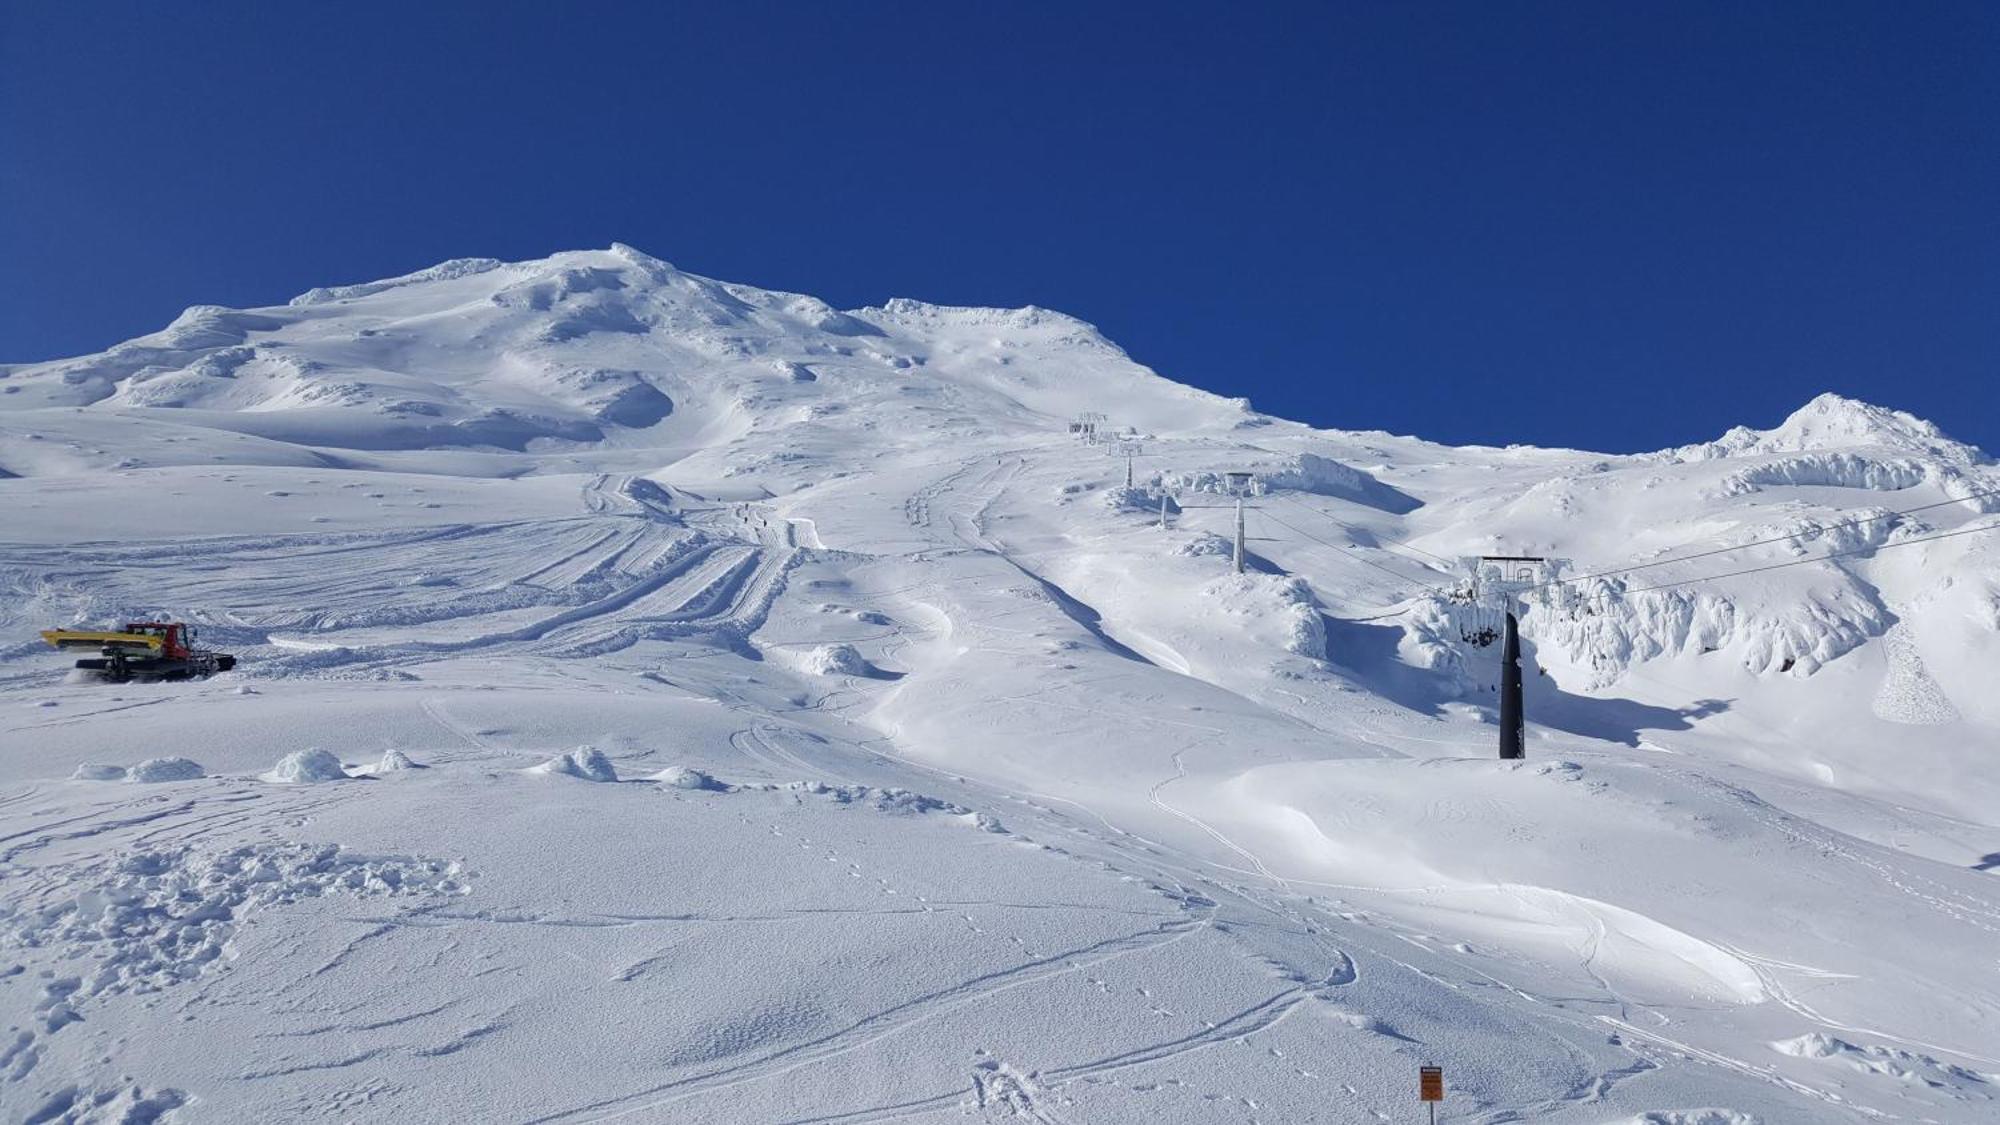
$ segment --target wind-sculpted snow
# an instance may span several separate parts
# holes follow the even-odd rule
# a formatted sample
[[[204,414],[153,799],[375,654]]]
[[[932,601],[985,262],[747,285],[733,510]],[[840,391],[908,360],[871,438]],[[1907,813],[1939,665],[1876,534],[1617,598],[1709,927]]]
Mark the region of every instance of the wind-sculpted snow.
[[[1253,495],[1292,491],[1339,497],[1402,516],[1421,505],[1420,501],[1360,470],[1310,451],[1302,451],[1278,463],[1255,457],[1242,461],[1240,471],[1249,472],[1249,490]],[[1226,494],[1230,487],[1225,470],[1175,470],[1164,475],[1163,484],[1175,491]]]
[[[1615,685],[1634,668],[1665,657],[1718,655],[1757,675],[1792,674],[1806,677],[1885,631],[1895,619],[1862,588],[1843,588],[1771,611],[1744,607],[1729,596],[1701,590],[1627,590],[1640,583],[1621,576],[1587,582],[1574,594],[1531,597],[1521,620],[1522,633],[1547,661],[1558,654],[1586,690]],[[1407,617],[1409,661],[1439,673],[1450,694],[1467,695],[1492,690],[1494,672],[1487,671],[1501,625],[1496,611],[1427,597]]]
[[[447,261],[401,277],[363,284],[331,287],[317,287],[291,299],[290,305],[296,307],[351,300],[400,287],[435,281],[448,281],[501,269],[505,263],[489,258],[466,258]]]
[[[1391,434],[1310,429],[1159,377],[1074,316],[897,301],[842,311],[814,297],[707,279],[622,245],[513,264],[473,258],[253,310],[196,307],[163,330],[88,357],[0,367],[0,1042],[0,1115],[10,1120],[1369,1121],[1407,1118],[1418,1061],[1446,1068],[1445,1119],[1566,1124],[1990,1120],[1994,1104],[1996,856],[2000,542],[1989,459],[1910,415],[1828,395],[1769,428],[1653,455],[1441,445]],[[41,643],[39,628],[185,619],[237,666],[206,681],[109,683]],[[1528,760],[1493,761],[1501,583],[1523,584]],[[1249,473],[1239,574],[1231,474]]]
[[[1914,487],[1930,479],[1931,474],[1923,464],[1907,460],[1878,460],[1846,453],[1821,453],[1775,460],[1731,474],[1719,485],[1722,496],[1736,496],[1759,491],[1766,486],[1820,486],[1895,491]]]
[[[1885,608],[1862,589],[1840,588],[1771,614],[1746,610],[1726,596],[1704,591],[1660,590],[1624,593],[1630,582],[1622,576],[1590,583],[1570,606],[1539,604],[1523,625],[1528,634],[1545,647],[1561,649],[1573,665],[1591,670],[1584,687],[1606,687],[1635,665],[1664,656],[1721,653],[1755,674],[1793,673],[1806,676],[1883,632],[1892,620]]]
[[[1771,460],[1730,474],[1720,480],[1715,490],[1719,497],[1736,497],[1762,492],[1770,488],[1821,487],[1898,491],[1933,485],[1947,498],[1962,500],[1966,510],[1975,513],[2000,512],[2000,475],[1965,469],[1948,462],[1887,458],[1849,453],[1813,453]]]
[[[1881,1075],[1906,1083],[1934,1088],[1953,1087],[1985,1101],[2000,1100],[2000,1073],[1986,1073],[1940,1060],[1925,1054],[1885,1045],[1860,1046],[1825,1032],[1814,1032],[1770,1044],[1774,1050],[1792,1057],[1822,1061],[1866,1075]]]

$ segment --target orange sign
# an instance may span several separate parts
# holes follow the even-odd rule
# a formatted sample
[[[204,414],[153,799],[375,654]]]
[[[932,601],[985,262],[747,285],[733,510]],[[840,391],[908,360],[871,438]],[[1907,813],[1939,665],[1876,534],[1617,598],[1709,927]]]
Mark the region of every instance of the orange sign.
[[[1444,1088],[1442,1067],[1426,1066],[1420,1068],[1420,1102],[1438,1102],[1444,1100]]]

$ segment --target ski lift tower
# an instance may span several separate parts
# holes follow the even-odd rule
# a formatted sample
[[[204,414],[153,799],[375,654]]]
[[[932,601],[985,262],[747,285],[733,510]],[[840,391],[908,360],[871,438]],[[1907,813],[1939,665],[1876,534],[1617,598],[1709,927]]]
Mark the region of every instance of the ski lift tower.
[[[1135,474],[1134,463],[1136,456],[1143,452],[1143,446],[1138,442],[1120,438],[1114,450],[1114,454],[1126,458],[1126,467],[1125,486],[1128,490],[1135,487]]]
[[[1225,472],[1229,494],[1235,498],[1235,529],[1233,558],[1234,572],[1241,575],[1245,569],[1245,533],[1244,500],[1250,492],[1253,475],[1250,471],[1236,470]]]
[[[1552,569],[1548,559],[1537,556],[1481,556],[1475,570],[1474,583],[1475,597],[1492,596],[1499,600],[1504,622],[1502,641],[1499,713],[1499,757],[1505,761],[1525,758],[1525,720],[1516,605],[1520,594],[1543,585]]]

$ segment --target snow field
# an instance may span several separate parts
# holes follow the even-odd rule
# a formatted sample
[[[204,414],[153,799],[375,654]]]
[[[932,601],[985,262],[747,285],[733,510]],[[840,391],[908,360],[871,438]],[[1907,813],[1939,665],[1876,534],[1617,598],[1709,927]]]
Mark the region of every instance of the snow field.
[[[0,873],[0,1112],[38,1120],[1389,1121],[1409,1115],[1417,1065],[1446,1067],[1449,1120],[1574,1122],[1986,1121],[1996,1092],[1994,739],[2000,545],[1975,535],[1897,547],[1999,511],[1990,461],[1919,419],[1829,395],[1772,429],[1643,456],[1441,446],[1395,435],[1310,430],[1157,378],[1080,321],[1044,310],[966,310],[905,301],[841,312],[811,298],[706,280],[621,246],[517,264],[472,259],[257,310],[193,309],[161,332],[88,357],[0,370]],[[1584,573],[1652,563],[1528,605],[1530,760],[1492,762],[1492,651],[1464,639],[1454,559],[1488,553],[1557,555]],[[191,619],[239,668],[205,683],[110,685],[68,676],[34,629],[162,614]],[[1250,574],[1230,571],[1229,472],[1251,474]],[[1128,491],[1123,455],[1065,432],[1087,410],[1144,444]],[[1686,587],[1671,583],[1836,551],[1855,555]]]

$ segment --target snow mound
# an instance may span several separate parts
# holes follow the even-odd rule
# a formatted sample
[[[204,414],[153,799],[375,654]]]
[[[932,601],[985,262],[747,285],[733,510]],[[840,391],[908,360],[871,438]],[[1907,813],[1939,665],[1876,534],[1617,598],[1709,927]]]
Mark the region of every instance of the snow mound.
[[[842,643],[817,647],[806,654],[803,664],[806,671],[818,676],[868,676],[875,672],[873,666],[851,645]]]
[[[1230,573],[1207,584],[1202,591],[1227,616],[1239,619],[1252,636],[1261,636],[1287,652],[1317,660],[1326,658],[1328,639],[1324,616],[1306,580],[1295,576]]]
[[[703,771],[683,766],[670,766],[655,773],[651,779],[667,787],[693,791],[728,791],[729,787]]]
[[[50,1095],[23,1120],[41,1125],[141,1125],[145,1123],[170,1121],[178,1118],[176,1112],[190,1100],[184,1091],[169,1086],[149,1090],[134,1083],[103,1086],[71,1084],[63,1087]]]
[[[1781,1053],[1795,1057],[1808,1058],[1824,1058],[1831,1057],[1851,1048],[1845,1041],[1821,1032],[1814,1032],[1791,1039],[1774,1042],[1771,1047]]]
[[[938,813],[962,819],[987,832],[1004,833],[1005,829],[997,818],[950,802],[894,787],[880,788],[864,785],[830,785],[820,782],[793,782],[781,787],[791,792],[819,797],[844,805],[858,805],[894,815],[912,816]]]
[[[1136,512],[1157,517],[1164,499],[1168,515],[1178,515],[1182,509],[1171,497],[1159,489],[1140,486],[1129,487],[1117,486],[1106,490],[1102,495],[1102,503],[1113,512]]]
[[[868,806],[880,811],[913,815],[934,812],[962,815],[970,814],[970,810],[956,804],[894,787],[880,788],[864,785],[831,785],[815,781],[790,783],[785,788],[791,791],[824,798],[843,805],[856,804]]]
[[[319,748],[309,748],[287,754],[264,776],[265,780],[283,784],[308,784],[350,779],[339,758],[330,752]]]
[[[144,760],[128,772],[127,779],[135,783],[158,783],[198,779],[205,776],[205,770],[199,763],[183,757],[163,757]]]
[[[423,770],[429,767],[415,761],[401,750],[392,748],[385,751],[382,757],[377,762],[360,765],[350,770],[350,776],[382,777],[397,773]]]
[[[526,772],[538,774],[567,776],[594,782],[617,782],[619,778],[611,761],[598,749],[588,746],[581,746],[567,753],[550,759],[540,765],[529,768]]]
[[[1231,557],[1235,549],[1231,540],[1211,532],[1199,532],[1194,537],[1176,547],[1175,554],[1185,557]]]
[[[1395,1036],[1401,1034],[1376,1017],[1343,1005],[1329,1003],[1320,1013],[1322,1017],[1356,1030]]]
[[[120,781],[127,778],[128,772],[125,767],[113,765],[101,765],[89,763],[80,763],[70,777],[75,780],[100,781]]]
[[[1795,1038],[1774,1042],[1769,1045],[1780,1053],[1797,1058],[1837,1063],[1858,1072],[1884,1076],[1902,1082],[1934,1089],[1953,1087],[1982,1089],[2000,1080],[2000,1075],[1982,1073],[1917,1052],[1884,1045],[1859,1045],[1822,1032],[1812,1032]]]

